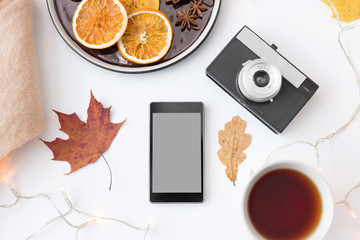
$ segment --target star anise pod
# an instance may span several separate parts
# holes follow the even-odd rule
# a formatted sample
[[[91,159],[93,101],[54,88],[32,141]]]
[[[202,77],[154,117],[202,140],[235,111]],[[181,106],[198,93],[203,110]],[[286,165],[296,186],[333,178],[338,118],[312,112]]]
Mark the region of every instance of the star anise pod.
[[[189,10],[192,14],[197,15],[201,18],[202,18],[202,13],[200,12],[206,11],[208,8],[207,7],[202,5],[203,4],[203,0],[199,0],[197,1],[195,0],[190,2],[190,8]]]
[[[171,3],[176,4],[180,2],[182,0],[165,0],[166,3]]]
[[[181,9],[183,10],[175,12],[177,13],[177,18],[175,21],[176,25],[181,25],[181,29],[182,31],[186,28],[190,30],[190,29],[199,30],[200,28],[199,29],[197,22],[194,20],[199,17],[198,16],[193,14],[192,15],[189,9],[187,12],[186,12],[184,8]]]

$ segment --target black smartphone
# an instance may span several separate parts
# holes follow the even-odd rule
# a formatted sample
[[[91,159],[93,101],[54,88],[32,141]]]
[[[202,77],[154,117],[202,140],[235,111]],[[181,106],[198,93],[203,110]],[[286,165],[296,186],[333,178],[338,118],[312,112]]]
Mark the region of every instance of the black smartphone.
[[[155,102],[150,104],[150,202],[203,202],[203,193],[204,185],[203,180],[204,156],[203,152],[204,138],[204,105],[200,102]]]

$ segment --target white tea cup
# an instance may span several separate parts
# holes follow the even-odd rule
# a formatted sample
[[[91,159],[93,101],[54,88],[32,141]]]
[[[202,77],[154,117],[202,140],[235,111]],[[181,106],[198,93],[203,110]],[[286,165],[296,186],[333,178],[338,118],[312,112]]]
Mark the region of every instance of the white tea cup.
[[[312,167],[301,162],[290,160],[283,161],[285,160],[266,165],[261,169],[254,174],[247,185],[244,196],[242,205],[243,211],[243,215],[248,226],[252,234],[255,239],[267,239],[259,233],[253,225],[249,213],[248,205],[251,191],[258,180],[268,173],[276,170],[285,169],[293,170],[301,173],[307,177],[311,180],[318,191],[320,196],[322,205],[322,209],[320,219],[317,225],[313,231],[306,237],[306,240],[318,240],[323,239],[326,235],[332,223],[333,217],[334,207],[334,203],[331,191],[328,185],[324,179],[318,171]]]

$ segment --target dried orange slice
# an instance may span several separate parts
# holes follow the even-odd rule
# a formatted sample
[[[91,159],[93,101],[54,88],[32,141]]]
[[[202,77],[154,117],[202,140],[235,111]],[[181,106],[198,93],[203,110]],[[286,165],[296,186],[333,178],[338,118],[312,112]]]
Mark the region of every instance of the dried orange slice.
[[[159,10],[160,2],[160,0],[120,0],[120,1],[124,6],[126,10],[128,15],[132,14],[134,12],[140,10]]]
[[[125,31],[128,19],[126,11],[123,5],[117,0],[82,0],[75,11],[72,22],[73,31],[77,40],[83,45],[89,48],[97,49],[101,49],[109,47],[115,44],[121,37]]]
[[[140,64],[147,64],[155,62],[163,58],[171,47],[173,33],[170,21],[164,13],[156,10],[145,10],[141,11],[137,11],[128,16],[128,27],[118,43],[119,50],[123,57],[129,61]]]

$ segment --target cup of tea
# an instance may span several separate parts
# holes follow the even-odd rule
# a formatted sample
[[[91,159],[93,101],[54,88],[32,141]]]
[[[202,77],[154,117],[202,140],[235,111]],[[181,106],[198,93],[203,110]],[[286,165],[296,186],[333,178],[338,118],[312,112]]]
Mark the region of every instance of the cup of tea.
[[[315,240],[323,239],[326,235],[332,223],[334,207],[334,201],[329,186],[317,170],[312,167],[300,162],[299,161],[282,161],[267,165],[253,175],[245,191],[243,202],[243,209],[245,220],[255,239],[275,239],[294,240],[298,239]]]

